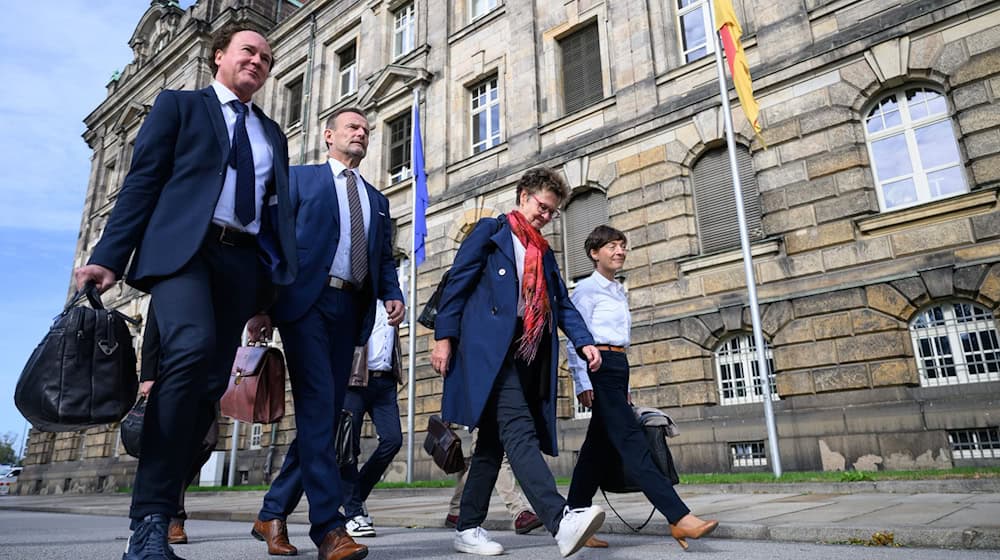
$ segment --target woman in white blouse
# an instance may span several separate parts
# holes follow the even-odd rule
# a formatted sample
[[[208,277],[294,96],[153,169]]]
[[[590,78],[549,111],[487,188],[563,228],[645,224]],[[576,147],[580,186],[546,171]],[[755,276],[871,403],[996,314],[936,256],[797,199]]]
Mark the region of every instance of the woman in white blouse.
[[[574,471],[567,501],[570,508],[590,507],[609,461],[623,461],[625,471],[629,478],[638,482],[643,492],[653,505],[666,517],[671,526],[671,534],[683,548],[687,549],[687,538],[697,539],[713,531],[719,523],[714,520],[703,520],[692,514],[674,490],[671,481],[656,467],[645,435],[628,401],[629,367],[626,353],[630,340],[631,318],[626,293],[614,276],[623,268],[627,253],[627,239],[622,231],[603,225],[597,227],[585,241],[585,250],[595,265],[595,273],[577,284],[571,299],[585,321],[602,356],[602,364],[596,372],[590,373],[569,342],[569,360],[579,402],[593,410],[587,433]]]

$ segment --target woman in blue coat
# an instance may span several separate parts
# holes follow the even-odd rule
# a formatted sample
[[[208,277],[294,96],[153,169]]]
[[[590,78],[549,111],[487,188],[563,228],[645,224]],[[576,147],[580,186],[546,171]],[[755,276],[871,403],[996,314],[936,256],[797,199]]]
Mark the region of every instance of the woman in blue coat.
[[[602,360],[585,323],[570,301],[553,253],[540,230],[559,214],[558,208],[570,192],[562,177],[551,169],[539,168],[527,171],[517,184],[517,208],[502,217],[482,219],[461,245],[442,292],[435,321],[435,344],[431,358],[433,368],[445,378],[441,417],[448,421],[480,429],[461,505],[454,546],[460,552],[488,555],[502,554],[503,548],[481,528],[504,451],[534,510],[555,539],[563,557],[576,552],[602,525],[605,513],[597,506],[568,509],[541,454],[557,455],[555,408],[556,404],[559,326],[595,372]]]

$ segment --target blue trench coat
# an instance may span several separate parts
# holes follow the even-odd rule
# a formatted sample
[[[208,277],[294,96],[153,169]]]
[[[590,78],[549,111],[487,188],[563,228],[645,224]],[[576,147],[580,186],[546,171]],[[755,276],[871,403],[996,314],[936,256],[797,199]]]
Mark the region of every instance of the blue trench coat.
[[[513,342],[517,318],[518,282],[511,229],[505,216],[481,219],[460,247],[440,299],[435,324],[435,339],[453,338],[451,360],[445,380],[442,402],[442,419],[473,428],[478,425],[498,373]],[[525,389],[527,401],[533,411],[541,450],[548,455],[557,456],[556,417],[558,353],[559,345],[557,326],[567,335],[576,349],[595,344],[585,322],[570,300],[552,251],[544,253],[543,261],[552,316],[550,323],[550,345],[539,350],[536,360],[548,365],[547,395]]]

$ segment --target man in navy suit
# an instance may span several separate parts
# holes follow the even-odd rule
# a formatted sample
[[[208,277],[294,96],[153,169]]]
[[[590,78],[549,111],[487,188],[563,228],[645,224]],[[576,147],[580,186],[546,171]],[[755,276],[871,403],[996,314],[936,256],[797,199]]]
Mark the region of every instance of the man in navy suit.
[[[151,294],[161,338],[162,354],[159,376],[148,401],[143,431],[143,453],[137,468],[130,514],[133,532],[122,560],[177,560],[167,541],[168,519],[176,512],[186,473],[215,414],[215,404],[224,393],[244,323],[269,302],[272,285],[288,285],[296,275],[295,231],[288,191],[287,140],[277,124],[250,100],[269,75],[273,61],[270,45],[260,33],[242,26],[220,30],[213,43],[215,82],[198,91],[162,91],[157,98],[136,139],[133,160],[103,234],[87,265],[74,271],[78,287],[92,281],[103,292],[124,276],[129,285]]]
[[[377,300],[383,300],[389,324],[395,326],[403,319],[404,305],[395,270],[391,241],[392,222],[387,198],[361,177],[358,166],[366,154],[369,138],[369,124],[362,110],[353,107],[338,109],[328,118],[324,132],[329,158],[324,164],[291,167],[290,196],[295,217],[299,272],[295,282],[279,296],[272,310],[286,353],[294,399],[297,434],[288,451],[281,472],[272,484],[251,534],[267,543],[271,555],[294,555],[298,551],[288,542],[285,520],[294,509],[304,489],[309,502],[310,536],[319,548],[319,560],[354,560],[366,557],[368,548],[355,542],[346,532],[344,515],[338,511],[344,500],[335,447],[335,435],[346,392],[355,346],[365,345],[372,331]],[[248,328],[255,334],[270,327],[269,318],[257,316]]]

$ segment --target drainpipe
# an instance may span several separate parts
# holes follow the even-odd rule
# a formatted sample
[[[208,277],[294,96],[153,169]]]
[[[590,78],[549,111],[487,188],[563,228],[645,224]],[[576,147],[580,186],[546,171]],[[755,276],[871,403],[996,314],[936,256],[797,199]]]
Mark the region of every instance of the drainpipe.
[[[303,93],[304,97],[300,117],[302,138],[300,143],[299,164],[301,165],[306,163],[306,150],[309,139],[309,131],[310,123],[309,116],[311,112],[311,96],[314,67],[313,63],[317,30],[316,18],[315,13],[310,15],[310,34],[308,50],[306,73],[303,88]]]

